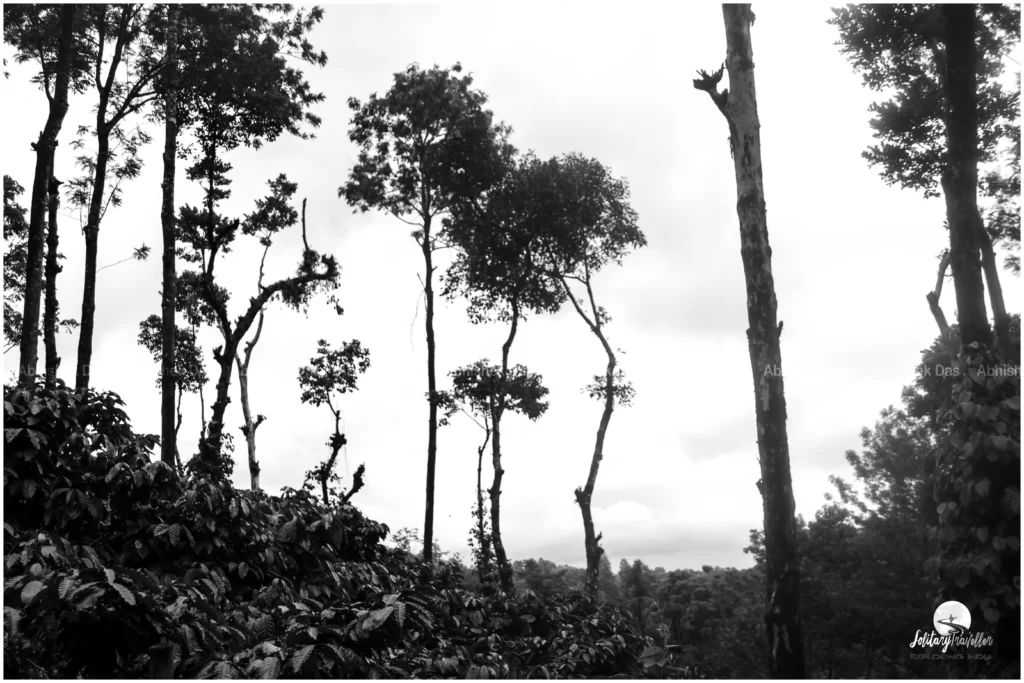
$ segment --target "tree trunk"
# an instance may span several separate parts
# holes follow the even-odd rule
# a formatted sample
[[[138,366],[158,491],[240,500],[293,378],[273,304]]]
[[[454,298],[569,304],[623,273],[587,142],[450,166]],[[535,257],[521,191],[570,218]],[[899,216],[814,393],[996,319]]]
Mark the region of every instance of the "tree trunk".
[[[491,432],[487,428],[484,442],[478,449],[478,466],[476,492],[477,496],[477,507],[476,511],[477,523],[477,540],[479,547],[479,556],[477,569],[481,584],[486,584],[490,579],[490,566],[491,542],[486,532],[483,491],[482,486],[482,469],[483,455],[487,447]]]
[[[598,596],[600,559],[604,551],[600,546],[601,534],[595,533],[591,507],[591,503],[601,460],[603,459],[603,448],[608,426],[614,409],[614,373],[616,365],[616,358],[599,327],[595,327],[595,331],[604,347],[608,357],[606,372],[605,399],[603,411],[598,430],[588,478],[585,487],[576,489],[575,496],[581,510],[585,535],[585,548],[587,563],[585,582],[585,594],[594,597]]]
[[[87,222],[84,230],[86,251],[85,256],[85,272],[76,376],[76,392],[82,393],[90,387],[90,369],[93,347],[92,343],[94,330],[96,301],[96,282],[98,247],[98,236],[107,171],[109,152],[109,131],[105,124],[106,102],[101,96],[101,104],[97,113],[97,126],[98,148],[92,193]]]
[[[163,156],[162,204],[161,209],[163,279],[161,297],[162,321],[161,328],[162,358],[161,413],[161,460],[171,466],[176,462],[178,425],[174,424],[176,411],[175,396],[177,392],[176,361],[176,333],[175,306],[177,287],[175,252],[176,244],[175,225],[175,179],[178,129],[176,83],[171,83],[164,99],[165,141]],[[167,52],[168,68],[173,75],[176,71],[178,18],[176,5],[168,4],[167,8],[168,18]]]
[[[56,341],[56,330],[58,318],[58,306],[56,280],[62,269],[58,262],[58,250],[59,244],[57,214],[59,203],[59,182],[51,175],[49,183],[49,211],[47,235],[47,248],[45,272],[45,309],[44,314],[45,378],[47,386],[55,387],[60,359],[57,354]],[[53,157],[51,157],[51,169],[53,166]]]
[[[228,393],[233,364],[233,357],[237,348],[237,344],[232,344],[228,341],[229,349],[222,354],[214,353],[215,358],[220,367],[220,371],[216,387],[216,395],[211,410],[211,416],[208,424],[206,437],[204,441],[205,457],[220,458],[222,451],[222,438],[225,412],[230,400]]]
[[[496,559],[501,587],[505,592],[512,592],[514,588],[514,574],[503,545],[500,528],[500,506],[501,484],[504,471],[501,465],[501,442],[500,423],[505,409],[506,387],[508,372],[508,360],[510,349],[516,335],[518,324],[518,306],[513,302],[513,312],[509,334],[502,348],[502,368],[501,382],[497,390],[497,395],[492,413],[493,435],[492,446],[493,482],[490,490],[492,543]]]
[[[264,416],[260,414],[254,422],[252,416],[249,398],[248,372],[251,353],[262,331],[264,316],[260,311],[258,328],[254,338],[247,346],[244,362],[236,352],[235,359],[239,374],[239,381],[240,399],[244,422],[241,430],[246,439],[249,471],[250,472],[251,490],[256,491],[260,490],[260,468],[256,454],[256,430],[264,420]]]
[[[46,122],[35,145],[36,161],[33,182],[27,248],[26,277],[23,317],[22,337],[20,343],[19,385],[26,386],[33,382],[37,372],[39,323],[43,283],[43,259],[48,187],[52,173],[51,164],[59,133],[69,106],[68,98],[71,70],[71,54],[76,6],[69,4],[61,8],[60,37],[55,68],[54,92],[50,104]]]
[[[987,315],[979,251],[980,216],[977,204],[977,110],[975,62],[975,8],[971,5],[943,5],[942,9],[946,22],[946,82],[948,90],[949,113],[947,127],[947,162],[942,177],[950,239],[950,253],[962,347],[974,342],[991,347],[991,332]]]
[[[260,469],[256,454],[256,443],[255,438],[256,426],[253,422],[249,403],[248,380],[247,368],[243,366],[236,356],[239,372],[239,386],[241,406],[243,413],[244,424],[241,430],[246,440],[251,486],[251,490],[256,491],[261,490],[259,481]]]
[[[1013,359],[1013,345],[1010,333],[1010,317],[1007,313],[999,277],[999,271],[992,242],[984,227],[980,214],[976,218],[978,239],[981,245],[982,265],[993,313],[993,325],[995,330],[997,347],[1005,359]]]
[[[766,563],[766,621],[772,676],[776,678],[804,678],[805,672],[801,624],[799,614],[799,568],[796,541],[795,508],[789,456],[780,344],[781,327],[778,322],[763,190],[760,138],[750,28],[753,17],[749,4],[724,4],[723,11],[727,42],[727,60],[730,90],[719,95],[716,86],[705,77],[704,83],[694,82],[698,88],[707,90],[728,120],[737,186],[737,208],[741,237],[741,251],[746,283],[748,319],[748,343],[755,394],[755,407],[763,505]]]
[[[433,541],[434,498],[437,440],[437,400],[435,366],[435,339],[433,322],[434,312],[434,302],[432,280],[434,268],[432,264],[432,244],[430,232],[431,222],[428,207],[424,207],[424,215],[422,249],[425,261],[425,271],[424,289],[426,313],[426,331],[427,347],[429,416],[428,437],[426,495],[426,502],[423,547],[423,561],[429,565],[433,559]]]

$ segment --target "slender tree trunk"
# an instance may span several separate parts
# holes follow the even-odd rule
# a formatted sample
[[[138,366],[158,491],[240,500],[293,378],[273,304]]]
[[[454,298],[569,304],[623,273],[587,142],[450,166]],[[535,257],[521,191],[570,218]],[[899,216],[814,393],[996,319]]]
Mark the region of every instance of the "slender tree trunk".
[[[161,460],[169,465],[175,463],[177,456],[177,435],[181,420],[175,425],[175,394],[179,394],[178,411],[180,416],[180,394],[176,372],[176,335],[175,304],[177,295],[175,213],[175,180],[178,130],[177,117],[177,84],[172,82],[164,99],[165,145],[163,155],[162,205],[161,210],[163,279],[161,297],[162,320],[161,329],[162,356],[161,421]],[[178,10],[175,5],[167,4],[168,20],[167,55],[168,67],[172,75],[177,72],[177,53]]]
[[[109,154],[109,131],[105,125],[106,99],[101,96],[101,104],[97,113],[97,126],[98,148],[91,201],[86,225],[84,229],[85,241],[85,270],[76,377],[76,391],[82,393],[90,387],[90,366],[92,357],[96,302],[96,282],[98,247],[98,237]]]
[[[176,410],[176,420],[173,434],[176,446],[177,440],[183,420],[181,409],[182,397],[183,399],[183,392],[179,384],[177,395]],[[180,451],[176,447],[173,454],[174,458],[174,464],[179,471],[182,466],[180,455]]]
[[[985,228],[980,213],[976,217],[976,232],[981,248],[982,267],[988,287],[989,299],[993,313],[993,326],[995,330],[996,341],[999,351],[1005,359],[1012,359],[1014,353],[1012,340],[1010,334],[1010,317],[1006,310],[1003,294],[999,277],[999,271],[992,241]]]
[[[501,587],[505,592],[512,592],[514,588],[514,575],[502,541],[500,528],[500,506],[501,484],[504,471],[501,465],[501,440],[500,423],[504,413],[506,396],[506,386],[508,374],[508,359],[511,346],[517,333],[518,321],[518,305],[513,301],[513,312],[509,334],[502,348],[502,369],[501,382],[497,390],[494,409],[492,413],[493,435],[492,446],[493,482],[490,490],[492,543],[496,559]]]
[[[988,320],[979,250],[980,215],[977,204],[977,110],[975,62],[976,52],[974,42],[976,21],[974,5],[945,5],[941,7],[946,19],[946,81],[948,89],[949,113],[947,127],[947,163],[942,176],[950,238],[950,256],[953,275],[961,342],[964,348],[974,342],[991,347],[991,331]]]
[[[429,565],[432,561],[434,537],[433,533],[435,477],[437,442],[437,399],[435,365],[435,337],[433,321],[434,315],[434,300],[432,282],[434,268],[432,264],[432,249],[433,245],[430,232],[431,222],[429,207],[424,207],[424,216],[422,249],[425,261],[425,278],[424,283],[427,350],[429,414],[427,462],[426,501],[423,547],[423,560]]]
[[[260,468],[256,453],[256,431],[265,418],[260,414],[254,422],[252,417],[249,396],[248,372],[252,351],[259,339],[263,327],[264,315],[262,310],[259,315],[259,323],[253,340],[247,344],[244,361],[236,352],[235,358],[239,373],[239,385],[241,406],[243,413],[244,423],[241,430],[246,439],[251,488],[254,492],[260,490]]]
[[[580,508],[584,526],[587,565],[585,581],[585,595],[597,597],[599,588],[600,557],[604,552],[600,545],[602,535],[595,532],[591,508],[591,504],[601,460],[603,459],[603,449],[608,426],[614,409],[614,375],[616,364],[616,358],[599,327],[595,327],[595,332],[605,349],[608,359],[606,370],[606,377],[604,406],[597,434],[588,478],[584,487],[576,489],[575,496]]]
[[[244,367],[236,354],[236,360],[239,371],[239,385],[241,406],[243,413],[244,424],[241,430],[246,440],[251,486],[251,490],[256,491],[260,490],[260,467],[256,456],[255,425],[252,418],[249,402],[248,381],[247,367]]]
[[[345,444],[345,438],[340,432],[340,411],[335,411],[332,406],[331,410],[334,412],[335,422],[335,430],[330,442],[331,448],[331,454],[328,460],[325,464],[320,474],[320,479],[323,501],[325,506],[329,506],[329,497],[328,484],[331,471],[332,471],[341,447]],[[356,491],[353,489],[352,494]]]
[[[22,335],[20,346],[19,384],[24,387],[32,383],[37,373],[39,323],[43,284],[43,261],[48,188],[52,170],[51,165],[59,133],[69,106],[68,97],[70,84],[71,56],[76,5],[68,4],[61,7],[60,34],[55,71],[54,89],[46,122],[35,145],[36,159],[32,191],[27,249],[26,275]]]
[[[477,569],[481,584],[486,584],[490,579],[491,569],[490,565],[491,549],[491,541],[486,532],[483,490],[482,485],[482,468],[483,456],[490,439],[491,433],[488,427],[486,431],[484,443],[478,448],[478,466],[476,492],[477,498],[477,507],[476,511],[477,523],[477,540],[479,547],[479,558]]]
[[[56,386],[57,370],[61,360],[57,354],[56,341],[56,331],[58,316],[58,306],[56,280],[62,269],[58,262],[58,250],[59,244],[57,214],[59,203],[59,181],[51,175],[49,186],[49,211],[47,235],[47,248],[45,272],[45,294],[44,333],[46,380],[47,386]],[[51,169],[53,164],[53,158],[51,158]]]
[[[749,328],[747,333],[755,395],[755,408],[761,476],[759,484],[763,501],[766,562],[766,621],[772,676],[776,678],[805,678],[805,669],[799,606],[799,571],[793,494],[786,423],[787,419],[781,361],[780,336],[763,190],[760,138],[750,29],[752,13],[748,4],[725,4],[723,10],[727,42],[727,60],[730,89],[725,93],[718,94],[715,79],[705,76],[694,86],[707,90],[728,121],[736,176],[742,257],[746,283]]]
[[[562,283],[569,300],[602,345],[608,359],[606,369],[604,393],[604,407],[596,438],[595,447],[587,480],[584,486],[575,490],[575,497],[580,507],[584,528],[587,565],[584,590],[586,595],[597,598],[599,590],[600,559],[604,551],[600,544],[602,534],[596,533],[592,515],[591,504],[601,461],[607,429],[614,409],[615,397],[615,371],[617,360],[611,347],[603,333],[603,327],[598,308],[595,302],[588,272],[585,282],[588,297],[593,317],[592,321],[581,308],[563,276]]]

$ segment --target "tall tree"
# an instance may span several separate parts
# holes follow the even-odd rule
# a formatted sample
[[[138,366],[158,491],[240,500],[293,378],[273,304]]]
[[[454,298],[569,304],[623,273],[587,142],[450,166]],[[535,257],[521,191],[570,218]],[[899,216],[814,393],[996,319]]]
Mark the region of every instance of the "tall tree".
[[[201,125],[210,108],[229,108],[244,119],[243,126],[253,133],[240,141],[258,148],[262,139],[272,140],[283,130],[302,135],[296,124],[307,116],[304,107],[323,98],[310,92],[299,71],[284,64],[284,57],[295,57],[303,62],[323,66],[327,55],[316,51],[308,39],[308,33],[323,17],[319,6],[293,12],[289,6],[199,5],[166,5],[166,15],[152,14],[151,28],[157,48],[153,56],[166,64],[154,82],[165,130],[161,216],[163,239],[163,277],[162,300],[164,363],[166,372],[174,368],[177,292],[175,208],[175,165],[179,153],[178,136],[191,127]],[[237,68],[221,68],[226,64],[251,61],[254,52],[272,66],[261,82],[259,93],[243,92],[243,97],[232,96],[228,105],[216,97],[226,87],[216,79],[233,78]],[[168,460],[176,450],[174,442],[174,382],[166,382],[162,390],[162,458]],[[258,116],[260,108],[271,115],[265,120]],[[283,91],[291,93],[288,97],[274,97]],[[276,68],[280,78],[270,76]],[[316,125],[311,114],[307,120]]]
[[[488,406],[494,479],[490,490],[493,545],[503,589],[513,590],[513,573],[502,543],[500,527],[500,495],[503,476],[501,434],[502,417],[511,398],[523,399],[518,394],[524,389],[522,373],[510,377],[509,356],[521,320],[529,313],[555,312],[565,297],[560,282],[542,267],[540,255],[545,223],[555,219],[553,214],[555,186],[551,181],[547,166],[529,154],[517,163],[510,162],[505,177],[481,197],[469,197],[455,205],[447,225],[449,239],[459,250],[446,278],[445,296],[463,295],[469,299],[468,312],[471,322],[478,323],[493,319],[508,324],[508,333],[501,350],[501,365],[487,381],[493,384],[493,399]],[[540,416],[527,411],[532,420]],[[528,407],[519,402],[518,409]]]
[[[991,333],[987,315],[983,279],[987,283],[998,345],[1004,356],[1009,353],[1009,317],[1005,309],[992,240],[1013,243],[1013,232],[997,219],[986,228],[978,207],[978,189],[987,198],[1006,197],[1006,187],[983,176],[979,187],[978,164],[996,163],[1000,150],[1013,149],[1015,139],[1019,140],[1019,91],[1007,90],[1000,81],[1006,56],[1020,40],[1019,6],[984,5],[972,10],[923,5],[852,5],[835,11],[830,22],[840,30],[840,47],[871,89],[896,93],[890,99],[872,105],[872,126],[880,143],[863,153],[871,165],[878,166],[886,182],[921,191],[927,196],[945,196],[950,244],[949,256],[964,343],[990,343]]]
[[[329,458],[307,475],[319,481],[325,507],[330,504],[329,485],[340,449],[347,443],[347,437],[340,431],[341,407],[334,404],[345,394],[356,390],[358,377],[370,367],[369,350],[364,348],[358,340],[342,343],[338,349],[332,349],[327,341],[322,339],[318,341],[317,355],[310,359],[310,365],[300,368],[298,379],[302,392],[300,401],[317,406],[326,404],[334,417],[334,431],[327,443],[330,450]],[[360,465],[354,477],[353,483],[348,492],[339,499],[343,505],[362,487],[364,466]]]
[[[740,225],[741,253],[746,283],[748,322],[747,334],[755,397],[755,409],[761,477],[758,484],[763,501],[767,585],[765,614],[773,678],[804,678],[804,661],[801,624],[799,612],[800,576],[795,520],[795,512],[786,423],[787,418],[780,346],[781,324],[777,319],[777,302],[772,271],[763,187],[760,138],[750,28],[754,18],[749,4],[725,5],[723,9],[727,47],[726,67],[731,90],[719,92],[717,86],[723,74],[723,68],[710,75],[702,71],[693,86],[708,93],[728,123],[737,188],[737,211]]]
[[[457,405],[467,406],[472,412],[489,418],[490,432],[493,444],[498,438],[498,426],[505,411],[519,413],[534,421],[548,409],[548,403],[542,400],[549,390],[543,386],[541,376],[528,371],[526,367],[519,365],[509,368],[506,360],[502,367],[491,365],[487,358],[451,373],[453,385],[452,395]],[[501,538],[500,492],[503,471],[500,459],[500,449],[492,448],[494,475],[492,485],[489,491],[490,509],[491,546],[494,551],[501,587],[508,593],[514,589],[514,574]],[[478,499],[480,495],[478,484]]]
[[[646,245],[646,239],[636,223],[637,215],[629,204],[629,189],[627,181],[612,177],[610,170],[597,161],[578,154],[570,154],[548,162],[558,203],[553,215],[556,219],[545,223],[544,245],[541,250],[543,268],[561,284],[566,298],[572,303],[574,309],[600,343],[607,357],[606,373],[594,376],[594,382],[585,389],[590,396],[604,403],[586,483],[574,491],[583,519],[587,565],[585,592],[594,597],[598,595],[600,558],[604,551],[600,546],[601,534],[595,532],[591,506],[608,428],[615,404],[629,405],[635,391],[617,366],[617,357],[607,337],[606,328],[611,319],[607,311],[595,301],[593,277],[609,263],[619,264],[629,251]],[[573,286],[583,294],[577,297]]]
[[[180,425],[180,399],[182,390],[179,384],[184,380],[176,374],[177,362],[177,350],[175,310],[177,295],[175,208],[175,177],[178,152],[178,90],[180,86],[178,50],[181,23],[178,5],[166,4],[165,69],[155,84],[161,94],[165,141],[162,160],[163,166],[161,208],[162,264],[161,313],[161,372],[163,379],[161,386],[161,460],[167,464],[178,460],[177,436]],[[176,392],[178,397],[176,408],[175,396]]]
[[[149,59],[152,43],[146,38],[145,23],[148,12],[142,4],[107,5],[89,5],[85,10],[96,45],[93,79],[97,97],[93,133],[97,144],[95,158],[85,161],[86,177],[72,186],[72,200],[88,207],[88,216],[83,231],[85,238],[85,266],[76,376],[76,391],[82,392],[89,388],[96,306],[96,283],[99,228],[106,206],[118,202],[115,192],[107,193],[108,177],[113,174],[119,181],[137,176],[141,169],[137,148],[149,140],[143,131],[126,132],[123,125],[128,117],[138,112],[157,97],[153,82],[164,65],[162,60]],[[111,163],[115,158],[111,145],[112,136],[123,147],[124,161],[111,167]],[[126,80],[120,80],[123,73],[129,74]]]
[[[460,76],[461,66],[425,70],[414,64],[394,76],[394,84],[384,96],[373,95],[364,103],[352,97],[349,101],[353,116],[349,139],[360,147],[359,158],[337,194],[363,213],[372,209],[384,210],[416,228],[412,234],[423,256],[428,388],[428,424],[426,494],[423,557],[430,564],[433,544],[434,491],[437,445],[438,410],[441,399],[436,380],[435,349],[434,253],[445,246],[444,226],[434,220],[450,211],[460,198],[478,196],[503,176],[507,128],[494,124],[491,111],[484,109],[486,94],[472,88],[472,76]]]
[[[76,36],[76,15],[83,10],[73,3],[58,7],[46,7],[27,5],[4,5],[4,41],[15,47],[17,62],[38,61],[40,72],[33,80],[41,86],[49,102],[47,119],[37,141],[31,144],[36,156],[31,198],[25,267],[25,284],[20,347],[19,384],[26,385],[32,382],[37,372],[39,324],[43,284],[43,264],[47,200],[55,148],[69,105],[69,95],[79,63]]]

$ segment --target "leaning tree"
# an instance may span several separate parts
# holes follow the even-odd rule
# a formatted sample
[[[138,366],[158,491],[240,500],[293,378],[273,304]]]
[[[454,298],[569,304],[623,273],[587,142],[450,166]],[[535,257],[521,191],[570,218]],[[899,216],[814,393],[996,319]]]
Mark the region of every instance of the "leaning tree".
[[[629,187],[626,180],[614,177],[609,169],[596,160],[575,153],[547,161],[545,172],[553,189],[556,204],[550,211],[551,220],[542,222],[544,233],[540,254],[542,266],[562,287],[566,298],[600,344],[607,358],[605,372],[596,376],[586,390],[590,396],[602,402],[603,406],[586,483],[574,491],[581,510],[584,528],[587,568],[585,590],[588,595],[596,596],[598,592],[600,560],[604,550],[600,547],[601,534],[595,531],[591,507],[608,428],[616,404],[629,405],[634,394],[634,388],[625,378],[607,334],[607,327],[611,319],[606,309],[597,303],[594,290],[594,277],[608,264],[620,264],[630,250],[646,246],[646,238],[637,225],[637,215],[629,203]]]

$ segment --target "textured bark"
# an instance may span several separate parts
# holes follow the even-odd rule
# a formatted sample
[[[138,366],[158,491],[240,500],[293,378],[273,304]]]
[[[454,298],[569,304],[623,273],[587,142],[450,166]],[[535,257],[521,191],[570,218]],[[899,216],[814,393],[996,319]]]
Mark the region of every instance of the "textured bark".
[[[429,203],[424,200],[422,209],[423,215],[423,227],[422,250],[425,262],[425,277],[424,284],[427,351],[428,361],[428,390],[429,412],[425,517],[423,544],[423,560],[429,565],[433,559],[433,533],[434,499],[437,441],[437,410],[438,404],[436,386],[435,359],[435,337],[433,321],[434,315],[434,297],[432,282],[434,267],[432,263],[431,217]]]
[[[74,16],[77,6],[69,4],[61,8],[60,35],[55,68],[53,95],[50,99],[47,120],[34,147],[36,158],[32,190],[27,248],[26,279],[23,315],[22,337],[20,343],[19,385],[25,386],[33,382],[37,372],[39,325],[44,274],[43,263],[48,186],[52,173],[51,164],[59,133],[69,106],[68,96],[70,84]]]
[[[694,85],[707,91],[728,120],[737,186],[737,208],[741,237],[741,253],[746,283],[748,318],[748,343],[755,394],[755,408],[761,476],[758,488],[762,491],[766,561],[766,621],[772,677],[777,678],[804,678],[805,672],[801,622],[799,615],[799,567],[796,543],[795,508],[790,466],[780,345],[781,326],[777,321],[777,303],[774,289],[763,186],[760,141],[750,29],[753,17],[749,5],[722,5],[727,41],[726,67],[729,75],[730,91],[717,93],[717,78],[705,76]]]
[[[161,340],[162,344],[161,430],[161,460],[170,465],[181,461],[177,456],[177,435],[180,424],[180,390],[175,372],[176,360],[176,333],[175,306],[177,287],[175,252],[176,248],[175,221],[175,178],[178,134],[176,85],[172,83],[168,88],[164,101],[165,145],[163,155],[162,204],[161,209],[162,244]],[[170,3],[167,7],[168,19],[167,56],[169,68],[174,72],[177,64],[178,9]],[[176,393],[179,397],[176,408],[175,401]]]
[[[59,181],[51,176],[49,184],[47,243],[45,274],[45,304],[43,329],[45,352],[45,379],[47,386],[56,386],[57,370],[61,360],[57,353],[56,342],[56,331],[58,316],[58,305],[56,279],[62,268],[58,262],[59,239],[58,234]],[[51,169],[53,163],[51,158]]]
[[[947,164],[942,177],[950,239],[950,253],[962,347],[975,342],[990,346],[991,332],[987,315],[979,249],[980,217],[977,204],[978,133],[977,128],[977,80],[975,71],[976,51],[974,41],[976,22],[974,5],[942,5],[945,22],[946,81],[949,109],[946,129],[947,141]]]
[[[502,347],[502,376],[496,399],[492,406],[491,417],[493,426],[492,459],[494,474],[492,486],[490,490],[492,543],[498,568],[501,589],[507,592],[514,591],[514,573],[506,553],[501,536],[500,517],[500,505],[501,483],[504,471],[501,465],[500,424],[505,409],[506,397],[505,387],[508,377],[508,360],[511,347],[516,335],[518,326],[518,306],[513,302],[513,312],[509,335]]]

